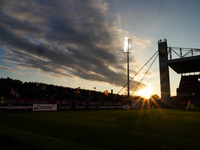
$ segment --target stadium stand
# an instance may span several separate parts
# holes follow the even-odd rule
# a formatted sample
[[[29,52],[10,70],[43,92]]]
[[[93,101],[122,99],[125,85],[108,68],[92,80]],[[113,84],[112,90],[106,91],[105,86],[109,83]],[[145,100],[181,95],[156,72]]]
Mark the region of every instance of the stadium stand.
[[[200,79],[200,75],[193,75],[191,76],[182,76],[181,79],[179,87],[177,90],[177,95],[180,96],[194,96],[194,95],[199,93],[199,88],[200,84],[199,79]]]
[[[183,76],[182,74],[180,84],[179,83],[179,88],[177,88],[177,96],[176,100],[175,105],[177,108],[185,108],[188,103],[188,101],[189,99],[194,106],[194,110],[196,107],[197,109],[200,108],[200,75],[193,75]]]
[[[84,89],[78,89],[80,88],[74,89],[69,87],[65,87],[35,82],[23,82],[19,80],[15,80],[8,78],[1,78],[0,81],[0,96],[5,98],[7,101],[12,99],[14,101],[12,102],[27,101],[32,100],[33,102],[33,99],[43,101],[45,104],[48,101],[52,103],[52,101],[60,101],[67,100],[72,101],[76,100],[81,101],[88,101],[86,102],[92,101],[97,102],[104,101],[119,102],[123,100],[123,95],[114,94],[110,93],[109,94],[108,96],[101,92],[94,90],[93,91]],[[7,103],[6,100],[5,103]]]

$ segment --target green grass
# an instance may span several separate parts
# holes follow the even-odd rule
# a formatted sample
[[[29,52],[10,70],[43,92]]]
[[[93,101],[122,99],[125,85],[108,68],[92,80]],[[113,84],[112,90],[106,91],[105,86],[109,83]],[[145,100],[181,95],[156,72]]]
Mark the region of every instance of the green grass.
[[[33,148],[34,149],[89,149],[162,149],[182,149],[180,150],[189,149],[199,149],[200,145],[200,112],[196,111],[175,110],[161,109],[145,109],[143,110],[93,110],[71,111],[49,112],[29,112],[7,113],[0,113],[0,136],[5,139],[8,138],[19,145],[25,145]]]

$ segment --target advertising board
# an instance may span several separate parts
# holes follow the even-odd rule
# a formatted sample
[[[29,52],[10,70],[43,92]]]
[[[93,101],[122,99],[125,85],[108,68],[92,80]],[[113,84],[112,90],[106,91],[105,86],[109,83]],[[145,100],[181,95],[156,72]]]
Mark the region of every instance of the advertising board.
[[[69,110],[73,107],[72,106],[66,105],[58,105],[58,110]]]
[[[9,105],[2,107],[0,107],[0,109],[7,110],[15,110],[13,111],[18,110],[18,111],[21,110],[26,110],[24,111],[29,110],[31,110],[33,107],[30,105],[17,105],[9,104]]]
[[[33,104],[33,111],[57,111],[57,104]]]
[[[123,109],[130,109],[130,105],[123,105]]]

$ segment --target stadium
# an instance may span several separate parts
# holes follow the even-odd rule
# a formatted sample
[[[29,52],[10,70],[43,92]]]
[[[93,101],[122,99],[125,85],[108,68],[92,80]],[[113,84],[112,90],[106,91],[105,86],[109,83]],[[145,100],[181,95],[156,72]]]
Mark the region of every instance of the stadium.
[[[200,115],[198,110],[200,106],[200,80],[199,82],[200,75],[195,73],[186,73],[200,71],[198,66],[190,66],[200,62],[200,57],[178,59],[162,60],[166,56],[165,52],[170,54],[167,45],[166,40],[157,42],[162,49],[164,45],[166,51],[160,51],[160,53],[161,98],[154,94],[149,100],[138,96],[132,97],[125,97],[122,95],[110,93],[108,91],[100,92],[94,90],[92,91],[78,88],[74,89],[67,87],[56,86],[35,82],[24,83],[18,80],[14,80],[9,78],[4,79],[0,78],[1,89],[0,130],[1,143],[0,148],[4,150],[17,148],[24,149],[79,149],[147,149],[190,149],[199,149],[200,145],[200,140],[199,136],[200,128]],[[168,68],[169,66],[174,69],[177,73],[188,74],[181,76],[180,84],[177,90],[177,96],[170,98],[170,88]]]
[[[200,144],[200,55],[199,27],[200,1],[196,0],[161,0],[41,0],[0,0],[0,150],[26,149],[35,150],[147,150],[199,150]]]

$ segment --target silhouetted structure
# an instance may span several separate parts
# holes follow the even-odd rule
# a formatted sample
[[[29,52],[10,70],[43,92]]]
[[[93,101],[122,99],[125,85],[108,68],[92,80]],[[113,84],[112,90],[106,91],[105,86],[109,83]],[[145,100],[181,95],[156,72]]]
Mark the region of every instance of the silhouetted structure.
[[[165,39],[163,40],[159,40],[158,45],[159,53],[159,57],[160,73],[160,80],[161,94],[161,98],[164,100],[168,100],[169,102],[170,96],[170,87],[169,74],[168,59],[167,44],[167,40]]]
[[[124,52],[127,53],[127,95],[129,98],[130,94],[130,86],[129,71],[129,53],[131,53],[132,45],[132,39],[127,37],[125,37],[124,48]]]
[[[10,100],[12,99],[16,101],[20,101],[20,99],[24,101],[32,100],[33,102],[33,99],[39,100],[43,100],[43,102],[51,101],[52,102],[57,100],[62,101],[67,101],[65,100],[72,101],[81,101],[90,102],[88,101],[98,102],[102,101],[109,102],[107,101],[114,102],[119,102],[123,100],[123,96],[122,95],[114,94],[110,94],[109,92],[108,96],[106,95],[102,92],[88,90],[82,89],[74,89],[69,87],[65,87],[46,84],[42,83],[34,82],[23,82],[19,80],[14,80],[9,78],[3,79],[5,78],[1,78],[0,81],[0,96],[5,98],[5,102],[7,98],[8,99]]]
[[[200,83],[199,78],[200,80],[200,75],[191,75],[189,76],[182,76],[181,79],[180,84],[178,89],[177,87],[177,96],[183,96],[190,97],[196,95],[200,95]]]
[[[176,73],[180,74],[200,71],[200,62],[200,56],[198,55],[194,55],[200,50],[198,49],[181,48],[173,47],[168,47],[167,45],[167,41],[165,38],[164,40],[160,40],[158,41],[159,55],[160,74],[161,98],[164,100],[169,100],[170,96],[170,90],[169,71],[169,65]],[[176,51],[177,49],[178,51],[178,52]]]
[[[167,40],[166,39],[162,40],[158,40],[159,54],[160,76],[161,96],[162,99],[168,101],[170,98],[170,90],[169,71],[169,67],[170,67],[177,73],[182,75],[181,78],[179,88],[177,88],[177,97],[172,98],[174,105],[184,108],[188,103],[188,100],[197,107],[199,107],[200,105],[200,75],[196,75],[196,72],[200,72],[200,52],[199,54],[200,49],[189,48],[167,47]],[[188,74],[189,75],[184,75],[184,74]]]

